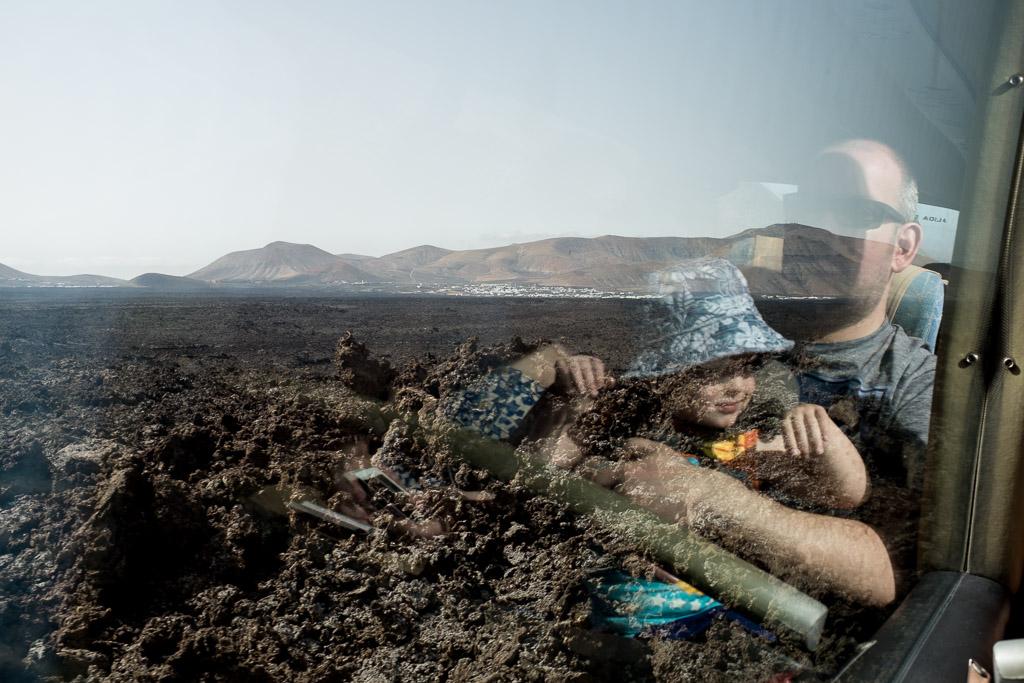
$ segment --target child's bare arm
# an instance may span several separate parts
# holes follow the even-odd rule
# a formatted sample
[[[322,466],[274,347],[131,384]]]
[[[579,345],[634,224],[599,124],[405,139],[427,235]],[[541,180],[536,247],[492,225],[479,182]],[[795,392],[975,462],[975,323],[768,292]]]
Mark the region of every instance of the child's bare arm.
[[[773,485],[782,492],[809,502],[835,508],[855,508],[863,502],[867,494],[867,475],[863,460],[853,444],[831,419],[823,407],[811,404],[799,404],[787,413],[782,424],[782,434],[771,441],[758,443],[758,450],[787,454],[779,457],[764,455],[772,460],[767,464]]]
[[[560,344],[548,344],[521,358],[512,365],[543,387],[568,396],[571,400],[555,414],[550,416],[536,427],[532,436],[540,439],[541,452],[553,465],[566,469],[576,466],[584,458],[582,453],[569,434],[571,425],[580,414],[592,406],[593,399],[600,389],[614,384],[614,379],[606,370],[602,361],[594,356],[571,353]]]

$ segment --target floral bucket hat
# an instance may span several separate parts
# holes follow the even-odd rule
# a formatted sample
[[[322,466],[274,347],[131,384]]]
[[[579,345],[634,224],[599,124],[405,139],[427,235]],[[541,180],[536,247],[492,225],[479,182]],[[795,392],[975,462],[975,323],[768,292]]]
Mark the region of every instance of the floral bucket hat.
[[[656,290],[662,295],[661,301],[667,308],[664,321],[632,365],[626,377],[653,377],[673,373],[726,357],[751,353],[773,354],[788,351],[795,343],[785,338],[765,323],[750,296],[746,279],[736,266],[722,258],[707,257],[682,263],[676,268],[658,273],[654,277]]]

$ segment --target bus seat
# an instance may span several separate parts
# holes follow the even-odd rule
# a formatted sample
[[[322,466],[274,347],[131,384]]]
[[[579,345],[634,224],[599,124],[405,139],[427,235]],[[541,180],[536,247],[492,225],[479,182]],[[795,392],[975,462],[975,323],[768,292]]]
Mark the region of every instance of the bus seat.
[[[908,335],[921,338],[934,353],[937,336],[942,314],[944,298],[944,282],[938,273],[921,267],[912,265],[893,277],[886,307],[887,317],[892,323],[901,326]]]

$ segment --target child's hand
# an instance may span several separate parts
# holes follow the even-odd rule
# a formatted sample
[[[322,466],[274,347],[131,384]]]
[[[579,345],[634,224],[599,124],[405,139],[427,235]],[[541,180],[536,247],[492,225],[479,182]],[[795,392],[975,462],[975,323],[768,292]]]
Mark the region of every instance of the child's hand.
[[[559,344],[548,344],[521,358],[510,366],[517,369],[547,389],[558,379],[558,363],[569,357],[567,350]]]
[[[788,412],[782,421],[782,435],[786,450],[793,456],[802,456],[807,457],[824,455],[830,438],[838,429],[823,407],[812,404],[799,404]]]
[[[614,378],[606,371],[603,361],[595,356],[581,355],[573,355],[559,358],[556,362],[556,387],[570,393],[574,392],[582,395],[595,397],[601,388],[613,386],[615,382]]]
[[[771,486],[794,497],[833,508],[851,509],[860,505],[867,496],[868,484],[866,469],[863,460],[853,444],[831,418],[822,406],[801,403],[786,414],[782,423],[782,434],[769,441],[759,441],[757,451],[777,453],[784,450],[791,457],[782,459],[781,464],[790,463],[797,469],[771,467],[766,474],[771,480]]]

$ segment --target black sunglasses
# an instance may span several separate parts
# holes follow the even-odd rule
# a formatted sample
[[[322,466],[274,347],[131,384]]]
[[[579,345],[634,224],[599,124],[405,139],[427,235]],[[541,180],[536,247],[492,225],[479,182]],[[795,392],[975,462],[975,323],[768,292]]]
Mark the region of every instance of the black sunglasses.
[[[788,222],[819,228],[841,233],[859,235],[866,231],[890,222],[902,224],[910,220],[892,206],[862,196],[852,195],[824,195],[798,192],[783,196],[783,201],[786,218]]]

